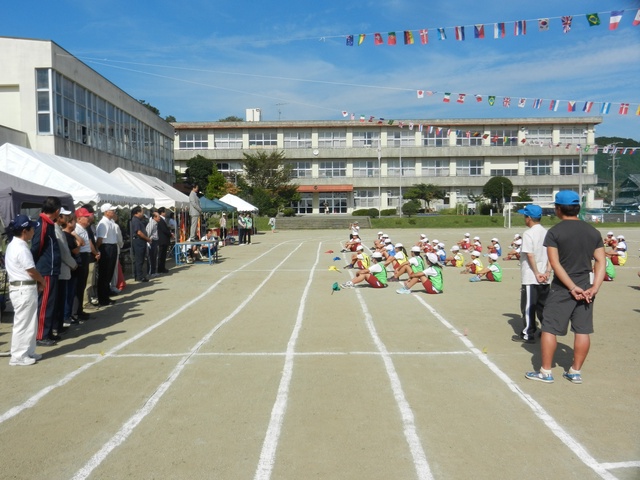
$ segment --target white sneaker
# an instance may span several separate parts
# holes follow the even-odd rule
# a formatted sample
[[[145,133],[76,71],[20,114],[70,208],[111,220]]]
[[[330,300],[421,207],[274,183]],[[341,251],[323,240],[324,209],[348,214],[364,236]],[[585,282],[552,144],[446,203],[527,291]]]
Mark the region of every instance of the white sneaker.
[[[9,365],[14,366],[25,366],[32,365],[36,363],[36,359],[30,357],[26,357],[18,359],[14,359],[13,356],[11,360],[10,359]]]
[[[411,294],[411,290],[406,288],[407,287],[403,287],[396,290],[397,295],[398,294]]]
[[[346,289],[349,288],[354,288],[353,282],[349,281],[348,282],[341,284],[341,287]]]
[[[42,354],[36,353],[32,353],[34,354],[29,355],[29,357],[37,361],[41,360],[42,358]]]

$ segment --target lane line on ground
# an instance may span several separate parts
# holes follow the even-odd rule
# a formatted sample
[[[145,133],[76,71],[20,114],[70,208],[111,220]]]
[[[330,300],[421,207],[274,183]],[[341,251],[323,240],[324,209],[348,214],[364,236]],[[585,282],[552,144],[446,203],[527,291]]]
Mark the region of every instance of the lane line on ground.
[[[289,352],[203,352],[194,354],[194,356],[200,357],[213,356],[237,356],[241,357],[248,356],[286,356]],[[347,356],[351,355],[374,356],[381,356],[382,352],[354,351],[348,352],[293,352],[292,356]],[[459,355],[474,355],[469,351],[435,351],[429,352],[418,351],[414,352],[387,352],[388,355],[395,356],[426,356]],[[189,354],[186,352],[180,353],[148,353],[112,354],[111,358],[152,358],[179,357]],[[67,358],[93,358],[101,355],[97,354],[76,355],[70,354],[65,356]]]
[[[153,409],[179,376],[197,351],[223,326],[241,312],[244,308],[257,294],[271,278],[279,267],[285,263],[302,245],[302,243],[288,254],[256,288],[228,315],[215,326],[195,344],[188,354],[184,355],[167,378],[146,401],[144,405],[127,420],[116,434],[97,452],[89,460],[74,476],[72,480],[79,480],[86,479],[104,460],[113,450],[127,440],[133,431]],[[198,298],[203,298],[201,294]]]
[[[288,343],[283,371],[276,398],[271,415],[254,478],[256,480],[268,480],[271,476],[275,462],[275,457],[284,417],[288,405],[289,389],[292,376],[295,354],[295,348],[302,324],[307,299],[315,271],[320,260],[320,252],[322,243],[319,243],[316,255],[316,260],[310,271],[305,288],[301,297],[295,325]]]
[[[95,358],[94,361],[81,366],[66,375],[57,382],[45,387],[29,398],[23,403],[12,408],[0,415],[0,424],[14,417],[26,409],[34,407],[42,398],[52,391],[67,384],[73,379],[93,366],[131,344],[178,315],[209,294],[222,282],[235,274],[231,273],[222,277],[198,296],[188,302],[172,313],[133,336],[112,348],[103,355]],[[278,247],[291,242],[292,241],[288,240],[275,246],[246,264],[245,266],[249,266],[263,257],[269,254]],[[244,269],[243,265],[239,270]]]
[[[587,466],[603,479],[614,480],[617,478],[609,472],[593,457],[588,453],[586,449],[563,428],[556,421],[533,397],[526,393],[508,376],[480,350],[465,336],[460,332],[450,323],[433,307],[418,295],[413,295],[419,302],[429,310],[431,314],[437,318],[446,328],[463,342],[467,348],[501,380],[505,383],[510,390],[518,395],[522,401],[530,407],[534,413],[552,432],[557,437]]]

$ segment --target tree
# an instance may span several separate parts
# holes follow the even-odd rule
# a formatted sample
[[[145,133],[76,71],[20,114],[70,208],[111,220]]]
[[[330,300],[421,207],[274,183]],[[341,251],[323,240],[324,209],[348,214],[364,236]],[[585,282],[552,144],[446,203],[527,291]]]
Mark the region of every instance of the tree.
[[[413,199],[403,204],[401,209],[403,214],[408,215],[406,216],[410,217],[417,214],[421,207],[420,201],[416,199]]]
[[[171,122],[175,122],[177,121],[175,117],[171,115],[170,115],[166,117],[165,116],[165,121],[171,123]]]
[[[245,121],[241,118],[236,116],[230,116],[217,120],[220,122],[240,122]]]
[[[212,161],[200,155],[198,155],[188,160],[186,164],[187,168],[184,175],[185,181],[191,185],[197,184],[200,188],[201,191],[206,191],[209,176],[212,172],[214,165]]]
[[[438,187],[432,184],[426,184],[422,183],[420,184],[416,184],[412,186],[403,194],[403,198],[407,199],[424,201],[426,210],[430,210],[430,204],[433,200],[440,199],[444,199],[447,193],[442,190],[438,189]]]
[[[533,199],[529,194],[528,190],[524,188],[522,188],[518,191],[518,195],[513,199],[517,202],[529,202],[533,201]]]
[[[139,102],[140,103],[148,109],[155,114],[159,116],[160,114],[160,110],[157,108],[153,106],[144,100],[140,99]]]
[[[227,181],[223,174],[219,172],[215,164],[212,164],[212,171],[207,179],[207,184],[205,190],[205,196],[210,199],[219,198],[223,196],[227,193],[226,187],[227,185]]]
[[[499,209],[504,199],[511,198],[513,193],[513,184],[508,178],[501,176],[494,176],[483,186],[483,195],[496,203]]]
[[[254,153],[243,153],[244,159],[244,175],[238,178],[238,185],[249,201],[255,205],[263,213],[272,212],[299,200],[299,196],[296,185],[290,183],[291,175],[291,166],[284,163],[284,152],[271,152],[259,151]]]

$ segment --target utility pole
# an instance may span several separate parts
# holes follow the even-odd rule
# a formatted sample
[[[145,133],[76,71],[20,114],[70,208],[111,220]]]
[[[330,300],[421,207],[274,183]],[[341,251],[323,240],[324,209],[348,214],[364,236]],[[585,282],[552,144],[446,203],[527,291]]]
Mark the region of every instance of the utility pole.
[[[611,206],[615,206],[616,192],[616,153],[617,145],[621,142],[617,142],[610,145],[613,147],[612,156],[612,195]]]

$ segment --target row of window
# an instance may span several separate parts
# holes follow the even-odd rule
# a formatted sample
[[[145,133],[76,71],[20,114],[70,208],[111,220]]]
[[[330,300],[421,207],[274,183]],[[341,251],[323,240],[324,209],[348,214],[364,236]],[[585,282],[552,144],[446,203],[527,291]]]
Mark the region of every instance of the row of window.
[[[444,159],[423,159],[420,174],[424,177],[437,177],[450,176],[450,160]],[[386,160],[388,177],[397,177],[416,176],[415,159],[404,159],[402,163],[398,160]],[[318,178],[347,177],[347,162],[339,160],[318,162]],[[484,172],[484,160],[478,159],[456,159],[456,176],[482,176]],[[532,159],[525,159],[525,176],[540,176],[552,174],[552,159]],[[378,160],[355,160],[352,167],[353,177],[377,177],[379,173]],[[292,169],[291,178],[299,178],[312,177],[312,162],[308,161],[290,162]],[[560,158],[559,163],[559,175],[574,175],[579,173],[579,158]],[[518,169],[490,169],[490,176],[518,176]]]
[[[136,163],[152,167],[165,172],[173,172],[173,140],[73,81],[52,69],[36,69],[37,121],[39,134],[53,134],[75,142],[90,146],[98,150],[132,160]]]
[[[518,145],[518,128],[501,128],[493,129],[487,132],[479,127],[476,129],[456,130],[455,146],[514,146]],[[452,129],[437,127],[428,127],[422,131],[420,146],[438,146],[442,147],[454,145],[451,141]],[[209,149],[209,135],[205,132],[196,132],[180,131],[179,136],[179,149]],[[343,130],[318,131],[318,148],[347,148],[347,131]],[[243,149],[243,132],[216,132],[213,136],[213,149]],[[289,131],[285,130],[283,134],[284,149],[303,148],[312,148],[311,131],[295,130]],[[415,131],[406,129],[397,129],[387,133],[387,147],[416,147]],[[382,147],[380,130],[365,130],[352,132],[352,147]],[[277,147],[277,131],[251,131],[248,135],[248,144],[250,148],[267,147]],[[533,128],[523,132],[526,142],[531,145],[547,145],[552,143],[552,128]],[[586,135],[584,128],[570,127],[560,127],[559,132],[559,143],[582,144],[586,143]]]

